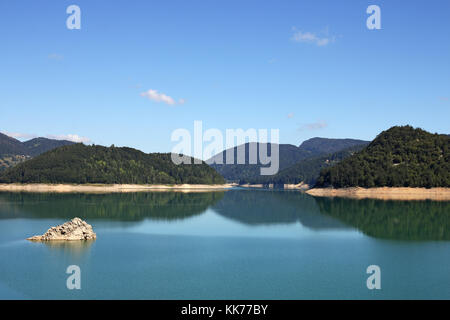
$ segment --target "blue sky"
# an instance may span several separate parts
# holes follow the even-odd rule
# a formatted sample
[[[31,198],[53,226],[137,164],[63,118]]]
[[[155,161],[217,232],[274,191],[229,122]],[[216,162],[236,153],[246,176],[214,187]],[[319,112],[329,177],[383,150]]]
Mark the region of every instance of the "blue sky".
[[[433,132],[450,133],[450,2],[445,0],[425,1],[265,1],[242,0],[212,1],[161,1],[43,0],[37,1],[7,0],[0,2],[0,131],[23,137],[40,136],[63,137],[70,134],[84,137],[97,144],[135,147],[146,152],[169,152],[175,143],[170,140],[172,131],[178,128],[193,130],[193,120],[202,120],[204,129],[251,128],[280,128],[280,142],[296,144],[313,137],[373,139],[379,132],[395,125],[410,124]],[[368,30],[366,26],[366,9],[371,3],[381,7],[381,30]],[[66,7],[76,3],[81,9],[81,30],[66,29]]]

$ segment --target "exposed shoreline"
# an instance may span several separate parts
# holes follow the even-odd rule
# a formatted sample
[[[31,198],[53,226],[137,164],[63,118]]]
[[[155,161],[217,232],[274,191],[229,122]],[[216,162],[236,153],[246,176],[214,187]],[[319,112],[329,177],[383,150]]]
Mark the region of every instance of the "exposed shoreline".
[[[303,190],[307,190],[311,187],[309,185],[302,182],[298,184],[283,184],[283,188],[281,189],[288,190],[300,190],[305,191]],[[243,185],[239,185],[239,187],[248,188],[270,189],[274,189],[276,185],[272,184],[241,184]]]
[[[145,185],[123,184],[115,184],[111,185],[101,184],[88,184],[84,185],[68,184],[0,184],[0,192],[18,192],[41,193],[116,193],[139,192],[161,191],[162,192],[174,191],[179,192],[206,192],[227,190],[233,187],[233,184],[209,185],[181,184],[183,185]]]
[[[41,193],[118,193],[141,192],[168,192],[172,191],[177,192],[201,192],[224,191],[236,186],[235,184],[207,185],[186,184],[178,185],[147,185],[125,184],[115,184],[111,185],[103,184],[6,184],[0,184],[0,192],[18,192]],[[450,188],[414,188],[400,187],[392,188],[388,187],[372,188],[366,188],[354,187],[350,188],[333,189],[331,188],[316,188],[305,191],[308,195],[320,197],[340,197],[358,199],[362,199],[367,198],[385,200],[425,200],[450,201]],[[291,185],[287,189],[302,189],[306,186]],[[262,188],[262,185],[246,185],[243,187],[252,188]]]
[[[367,198],[385,200],[425,200],[446,201],[450,201],[450,188],[429,188],[431,189],[421,188],[394,187],[362,188],[358,187],[352,188],[344,188],[340,189],[322,188],[311,189],[305,192],[311,196],[326,197],[341,197],[357,199],[362,199]]]

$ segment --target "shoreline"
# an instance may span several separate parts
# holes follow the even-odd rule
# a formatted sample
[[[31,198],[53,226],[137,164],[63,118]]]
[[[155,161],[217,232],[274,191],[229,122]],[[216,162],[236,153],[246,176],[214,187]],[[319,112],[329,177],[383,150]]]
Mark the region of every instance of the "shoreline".
[[[357,199],[365,199],[392,200],[425,200],[446,201],[450,201],[450,188],[432,188],[428,189],[424,188],[396,187],[385,187],[369,188],[354,187],[350,188],[342,188],[340,189],[324,188],[311,189],[305,192],[311,196],[324,197],[339,197]]]
[[[111,185],[103,184],[36,184],[0,184],[0,192],[18,192],[41,193],[116,193],[139,192],[151,192],[155,191],[166,192],[172,191],[179,192],[202,192],[223,191],[228,190],[234,186],[234,184],[208,185],[183,184],[181,185],[147,185],[125,184],[113,184]]]
[[[238,185],[239,187],[252,189],[250,188],[267,189],[274,189],[295,190],[299,190],[304,191],[310,189],[309,185],[302,182],[303,183],[295,184],[283,184],[282,188],[275,187],[275,184],[250,184],[246,184]]]

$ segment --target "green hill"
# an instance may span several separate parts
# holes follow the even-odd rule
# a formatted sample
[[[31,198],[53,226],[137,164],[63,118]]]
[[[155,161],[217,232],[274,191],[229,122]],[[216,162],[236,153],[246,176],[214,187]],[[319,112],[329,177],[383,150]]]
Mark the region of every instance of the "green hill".
[[[337,152],[351,147],[364,145],[368,144],[368,141],[357,140],[353,139],[337,139],[313,138],[304,142],[298,147],[294,145],[286,144],[279,144],[279,170],[281,171],[290,167],[299,162],[307,159],[311,159]],[[258,180],[267,180],[269,176],[260,176],[260,168],[265,166],[260,163],[259,156],[259,149],[262,143],[245,143],[245,164],[237,164],[236,160],[238,147],[234,147],[234,164],[218,164],[213,163],[219,159],[223,159],[223,163],[225,163],[227,149],[206,161],[209,164],[228,180],[233,181],[237,181],[240,183],[254,182]],[[249,164],[249,153],[250,145],[256,148],[258,155],[258,164]],[[268,154],[270,154],[271,144],[267,145]],[[319,175],[317,171],[316,177]]]
[[[324,169],[317,180],[316,187],[333,187],[337,188],[358,186],[363,187],[450,187],[450,139],[449,135],[432,134],[418,128],[416,129],[410,126],[396,126],[380,134],[362,151],[346,159],[332,167]]]
[[[260,176],[255,179],[249,179],[243,182],[254,184],[272,184],[276,185],[293,184],[298,184],[302,182],[310,185],[314,184],[320,175],[322,169],[330,167],[351,156],[365,147],[365,145],[357,145],[341,151],[310,159],[303,160],[281,171],[277,174],[273,176]]]
[[[357,146],[364,146],[370,143],[366,141],[355,139],[337,139],[319,138],[315,137],[317,138],[312,138],[303,142],[299,147],[302,150],[308,151],[314,154],[331,154],[347,149]]]
[[[237,164],[238,147],[234,147],[234,164],[225,164],[226,158],[226,150],[216,155],[212,158],[206,161],[223,176],[228,180],[242,182],[259,177],[260,175],[260,168],[265,166],[260,163],[259,156],[259,149],[262,144],[260,143],[247,143],[244,145],[245,151],[245,164]],[[281,170],[297,162],[297,161],[313,156],[309,151],[304,151],[293,145],[285,144],[279,144],[279,166]],[[257,151],[258,157],[258,164],[249,164],[249,152],[250,146],[255,147]],[[221,157],[224,164],[212,163]],[[267,148],[269,156],[271,152],[271,144],[267,144],[266,148]]]
[[[7,183],[72,183],[81,184],[90,183],[113,184],[224,184],[224,179],[213,169],[204,163],[197,165],[176,165],[172,162],[170,153],[162,154],[158,153],[152,154],[146,154],[136,149],[96,146],[88,146],[81,144],[64,146],[50,151],[7,170],[0,175],[0,182]]]

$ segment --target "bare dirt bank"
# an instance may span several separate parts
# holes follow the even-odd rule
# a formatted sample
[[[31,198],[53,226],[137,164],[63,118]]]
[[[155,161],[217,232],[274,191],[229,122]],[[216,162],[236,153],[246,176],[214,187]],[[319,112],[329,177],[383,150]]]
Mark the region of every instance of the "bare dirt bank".
[[[194,185],[190,184],[176,185],[142,185],[120,184],[109,185],[99,184],[74,185],[68,184],[0,184],[0,191],[11,192],[51,193],[113,193],[136,192],[163,191],[192,192],[199,192],[220,191],[228,189],[232,187],[232,184],[215,185]]]
[[[307,184],[302,182],[298,184],[284,184],[284,189],[288,189],[303,190],[307,190],[311,187]]]
[[[450,201],[450,188],[433,188],[429,189],[423,188],[391,188],[387,187],[373,188],[362,188],[357,187],[353,188],[345,188],[339,189],[323,188],[311,189],[305,192],[313,196],[326,197],[343,197],[359,199],[368,198],[384,200],[427,200],[446,201]]]
[[[291,190],[306,190],[310,188],[309,185],[302,182],[303,183],[295,184],[286,184],[282,185],[282,189]],[[239,185],[239,187],[248,188],[262,188],[271,189],[275,188],[275,185],[273,184],[241,184],[243,185]]]
[[[239,187],[248,188],[264,188],[264,185],[262,184],[241,184],[243,185],[239,185]]]

